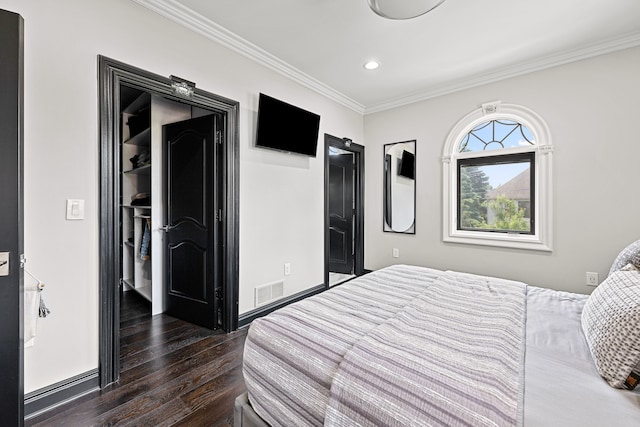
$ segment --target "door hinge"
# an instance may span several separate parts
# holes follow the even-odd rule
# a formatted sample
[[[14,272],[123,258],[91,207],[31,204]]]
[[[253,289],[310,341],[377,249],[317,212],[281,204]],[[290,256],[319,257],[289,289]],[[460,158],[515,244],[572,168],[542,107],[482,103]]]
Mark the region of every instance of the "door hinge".
[[[222,221],[222,211],[223,210],[219,209],[218,210],[216,213],[216,220],[220,222]]]
[[[215,139],[217,144],[222,144],[222,136],[220,131],[216,131]]]

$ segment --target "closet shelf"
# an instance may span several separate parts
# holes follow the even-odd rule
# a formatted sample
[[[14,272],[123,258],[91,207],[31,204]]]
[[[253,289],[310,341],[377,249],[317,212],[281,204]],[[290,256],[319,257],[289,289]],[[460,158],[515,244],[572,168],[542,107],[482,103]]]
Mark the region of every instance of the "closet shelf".
[[[134,219],[135,218],[150,219],[152,217],[149,215],[134,215]]]
[[[149,147],[150,145],[150,139],[151,135],[150,128],[146,128],[146,129],[130,138],[123,143],[125,144]]]
[[[122,110],[122,113],[133,114],[140,112],[140,111],[149,107],[150,103],[151,96],[148,92],[144,92],[139,96],[130,104]]]
[[[124,278],[123,281],[123,283],[131,287],[131,288],[135,288],[135,284],[133,279],[128,279]]]
[[[152,206],[148,205],[123,205],[120,207],[128,209],[137,209],[150,210]]]
[[[134,288],[137,292],[141,294],[143,297],[149,301],[153,300],[152,299],[151,287],[149,286],[145,286],[143,287],[138,287]]]
[[[140,167],[125,171],[124,170],[124,174],[134,174],[145,175],[149,175],[151,170],[151,164],[147,164]]]

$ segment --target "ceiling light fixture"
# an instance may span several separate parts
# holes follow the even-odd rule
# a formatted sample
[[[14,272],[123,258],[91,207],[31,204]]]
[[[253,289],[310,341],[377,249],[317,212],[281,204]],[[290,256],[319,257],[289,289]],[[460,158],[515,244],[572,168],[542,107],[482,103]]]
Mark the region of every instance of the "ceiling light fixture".
[[[424,14],[432,10],[444,2],[446,0],[368,0],[368,4],[375,13],[383,17],[390,19],[401,20],[414,18]]]
[[[379,68],[380,65],[379,62],[372,60],[373,61],[369,61],[364,64],[363,67],[368,70],[374,70],[378,68]]]

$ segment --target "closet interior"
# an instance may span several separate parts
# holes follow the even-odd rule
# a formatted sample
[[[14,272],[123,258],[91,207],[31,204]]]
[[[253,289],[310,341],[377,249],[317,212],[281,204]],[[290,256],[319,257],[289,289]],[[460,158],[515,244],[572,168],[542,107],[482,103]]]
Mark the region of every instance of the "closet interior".
[[[194,107],[131,87],[122,85],[120,92],[121,176],[120,180],[121,232],[121,282],[123,292],[136,291],[151,303],[152,315],[163,313],[164,283],[163,248],[166,198],[164,190],[164,176],[162,126],[196,117],[212,114],[210,111]]]

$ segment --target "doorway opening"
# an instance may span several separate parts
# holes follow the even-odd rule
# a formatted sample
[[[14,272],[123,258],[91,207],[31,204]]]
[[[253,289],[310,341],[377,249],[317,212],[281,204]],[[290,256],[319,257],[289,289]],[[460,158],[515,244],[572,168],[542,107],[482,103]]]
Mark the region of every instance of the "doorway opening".
[[[100,109],[100,383],[102,387],[118,380],[120,372],[120,296],[122,291],[135,292],[150,302],[152,314],[164,312],[215,329],[230,331],[237,329],[238,277],[238,178],[239,174],[238,141],[238,102],[194,88],[195,84],[174,77],[166,78],[99,55]]]
[[[325,284],[327,288],[349,280],[354,277],[364,274],[364,146],[353,143],[349,138],[338,138],[325,133]]]

